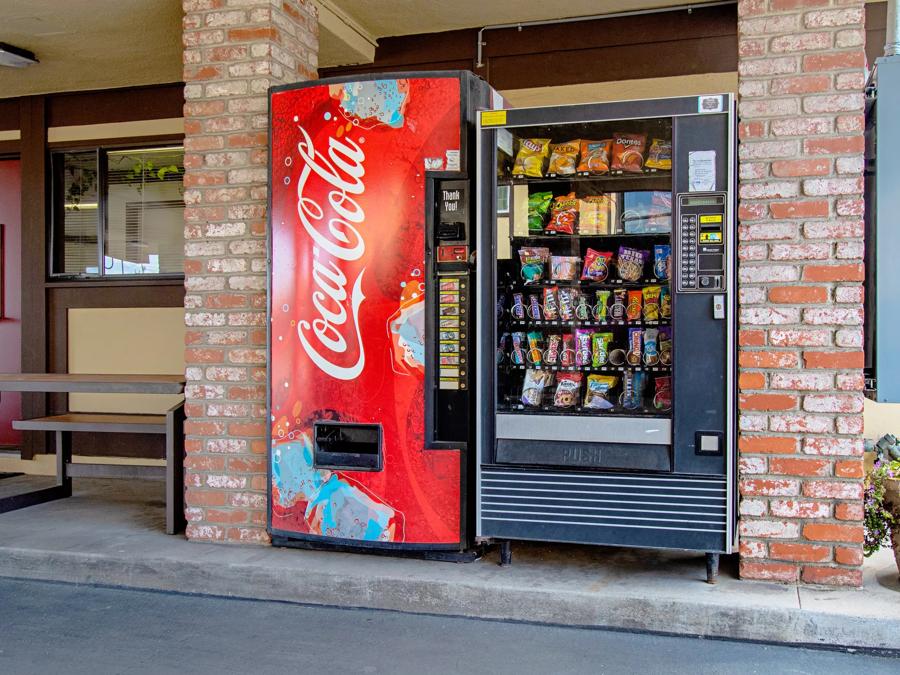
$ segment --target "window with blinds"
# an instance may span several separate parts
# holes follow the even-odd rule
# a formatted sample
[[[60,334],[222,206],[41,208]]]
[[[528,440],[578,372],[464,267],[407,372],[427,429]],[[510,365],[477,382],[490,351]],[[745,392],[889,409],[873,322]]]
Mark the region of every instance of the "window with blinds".
[[[53,155],[54,192],[53,274],[67,276],[178,275],[183,273],[183,174],[183,147],[159,147],[121,150],[100,148],[95,150],[57,153]]]

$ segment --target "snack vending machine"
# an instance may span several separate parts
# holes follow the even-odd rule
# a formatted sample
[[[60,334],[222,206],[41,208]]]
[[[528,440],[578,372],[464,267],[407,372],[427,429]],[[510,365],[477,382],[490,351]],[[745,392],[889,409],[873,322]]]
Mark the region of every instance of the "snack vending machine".
[[[735,542],[734,359],[735,266],[734,261],[734,105],[731,95],[723,95],[481,112],[479,123],[480,184],[485,195],[480,217],[478,360],[481,364],[478,394],[477,540],[501,542],[501,562],[509,562],[511,539],[696,550],[707,553],[709,579],[716,577],[719,553],[730,552]]]
[[[472,536],[473,512],[466,507],[475,473],[467,454],[473,446],[474,346],[471,317],[475,244],[473,204],[475,111],[503,103],[484,81],[467,72],[434,72],[339,78],[273,88],[270,93],[269,316],[269,531],[275,544],[430,552],[439,557],[463,556]]]

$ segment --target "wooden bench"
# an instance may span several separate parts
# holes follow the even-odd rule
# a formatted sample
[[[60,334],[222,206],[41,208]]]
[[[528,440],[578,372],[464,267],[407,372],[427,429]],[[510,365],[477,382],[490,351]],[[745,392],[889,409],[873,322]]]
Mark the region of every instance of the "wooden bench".
[[[165,415],[148,415],[68,412],[64,414],[13,421],[13,428],[25,431],[54,432],[56,444],[56,486],[0,499],[0,513],[72,495],[72,477],[141,479],[164,480],[166,484],[166,533],[175,534],[185,529],[183,464],[184,456],[184,400],[167,410]],[[0,373],[0,391],[37,391],[109,393],[181,393],[185,380],[180,376],[127,376],[44,374],[13,375]],[[79,432],[164,434],[166,441],[166,466],[121,465],[72,462],[71,434]]]

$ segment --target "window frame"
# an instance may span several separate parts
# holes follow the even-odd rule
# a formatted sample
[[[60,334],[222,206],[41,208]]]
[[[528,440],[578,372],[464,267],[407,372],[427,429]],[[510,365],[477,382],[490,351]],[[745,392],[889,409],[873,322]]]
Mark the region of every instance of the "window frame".
[[[105,274],[104,265],[106,244],[108,209],[108,161],[107,154],[111,151],[135,151],[147,149],[179,148],[184,152],[184,137],[174,138],[156,138],[152,140],[132,139],[126,142],[108,142],[94,141],[53,145],[49,147],[49,182],[50,211],[47,253],[47,282],[78,282],[122,285],[132,281],[139,282],[158,281],[168,283],[185,279],[184,271],[153,274]],[[61,158],[67,153],[94,152],[96,157],[97,175],[97,262],[98,274],[56,272],[64,255],[64,240],[60,246],[59,238],[64,229],[64,195],[58,194],[56,188],[60,183],[58,173],[63,165]]]

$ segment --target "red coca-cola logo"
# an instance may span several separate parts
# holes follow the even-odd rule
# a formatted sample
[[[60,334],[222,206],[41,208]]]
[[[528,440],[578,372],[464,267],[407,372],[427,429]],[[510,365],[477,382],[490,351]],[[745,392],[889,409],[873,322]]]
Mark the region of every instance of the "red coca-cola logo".
[[[365,355],[359,320],[360,307],[365,299],[362,288],[365,265],[353,272],[347,272],[365,255],[366,243],[360,228],[365,223],[365,212],[356,198],[364,192],[365,154],[361,147],[348,137],[339,138],[329,137],[325,151],[317,151],[306,129],[297,126],[301,139],[297,146],[301,168],[296,187],[298,217],[303,228],[312,241],[311,287],[310,304],[305,307],[313,315],[297,320],[297,334],[304,352],[317,367],[330,376],[342,380],[352,380],[359,376],[365,366]]]

